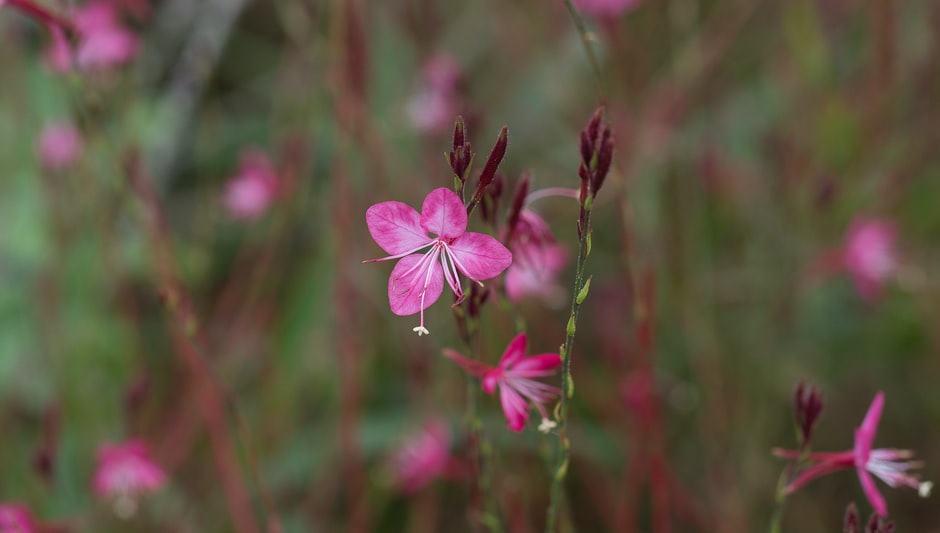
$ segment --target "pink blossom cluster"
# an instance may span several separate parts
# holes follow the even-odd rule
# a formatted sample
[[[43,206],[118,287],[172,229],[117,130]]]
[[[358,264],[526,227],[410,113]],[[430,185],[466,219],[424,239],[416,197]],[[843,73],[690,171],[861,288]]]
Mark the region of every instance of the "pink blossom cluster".
[[[430,133],[440,133],[447,130],[452,124],[453,118],[459,111],[460,102],[459,87],[462,73],[458,62],[452,55],[441,53],[430,58],[424,66],[419,90],[411,97],[407,104],[407,115],[414,128],[420,131]]]
[[[241,220],[254,220],[263,215],[277,198],[282,189],[282,184],[274,167],[267,155],[263,151],[256,149],[247,149],[242,153],[239,168],[226,184],[223,201],[226,208],[233,218]]]

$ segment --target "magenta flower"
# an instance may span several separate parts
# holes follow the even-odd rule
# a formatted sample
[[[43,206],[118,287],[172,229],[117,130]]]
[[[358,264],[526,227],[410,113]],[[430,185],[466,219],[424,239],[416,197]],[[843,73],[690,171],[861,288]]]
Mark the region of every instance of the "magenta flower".
[[[0,533],[33,533],[36,529],[31,516],[27,508],[18,504],[0,504]]]
[[[615,17],[620,15],[626,11],[634,8],[639,5],[640,0],[574,0],[575,7],[580,11],[586,14],[599,17]]]
[[[405,494],[413,494],[427,485],[436,478],[445,475],[451,462],[449,436],[447,427],[442,421],[432,421],[427,424],[417,436],[404,443],[393,455],[389,465],[395,485]]]
[[[513,253],[514,261],[506,272],[506,291],[510,300],[518,301],[529,295],[539,296],[549,302],[558,302],[563,298],[564,290],[558,283],[557,278],[567,263],[568,255],[564,247],[558,244],[545,220],[531,210],[523,209],[520,214],[510,242],[510,248]]]
[[[808,467],[787,485],[785,493],[792,493],[807,483],[828,473],[847,468],[855,468],[864,492],[874,510],[882,517],[887,516],[887,506],[873,479],[872,474],[893,488],[906,486],[917,490],[922,497],[928,496],[932,487],[932,482],[922,482],[916,474],[908,473],[912,469],[921,467],[923,463],[908,460],[914,456],[911,450],[891,449],[872,449],[873,444],[884,403],[884,394],[878,391],[860,427],[855,430],[855,443],[853,449],[841,452],[811,453],[806,457],[816,463],[812,466]],[[774,449],[774,454],[780,457],[795,459],[801,457],[800,451]]]
[[[414,128],[422,132],[439,133],[447,130],[452,127],[454,116],[458,114],[460,105],[459,86],[462,73],[460,66],[455,58],[447,54],[438,54],[431,58],[425,65],[422,72],[422,79],[419,90],[412,96],[407,105],[407,115]]]
[[[115,510],[122,517],[132,516],[136,511],[138,498],[143,494],[159,490],[166,482],[166,476],[162,468],[150,458],[149,450],[145,442],[138,440],[130,440],[123,443],[102,445],[98,451],[98,462],[93,481],[93,490],[100,497],[114,500]]]
[[[525,333],[520,333],[508,345],[497,367],[493,368],[479,362],[469,359],[450,349],[444,351],[445,356],[455,361],[469,373],[482,379],[482,389],[492,395],[498,386],[502,408],[510,430],[518,432],[522,430],[529,418],[529,401],[533,404],[540,413],[543,420],[540,429],[549,429],[554,426],[544,406],[560,394],[560,389],[532,379],[553,375],[562,362],[558,354],[548,353],[525,357],[527,339]]]
[[[463,291],[458,273],[481,285],[481,281],[498,276],[512,263],[512,254],[496,239],[488,235],[466,231],[468,220],[466,209],[457,194],[447,188],[439,188],[430,192],[424,200],[420,214],[405,203],[392,201],[375,204],[367,210],[366,219],[370,233],[375,241],[389,256],[363,262],[373,262],[400,259],[391,272],[388,284],[388,296],[392,312],[401,317],[420,313],[420,324],[412,330],[420,335],[429,333],[424,324],[424,311],[440,297],[445,280],[459,300],[463,298]],[[438,236],[431,238],[429,232]]]
[[[896,227],[888,220],[861,218],[853,222],[848,231],[841,255],[843,267],[852,277],[857,290],[864,299],[871,301],[878,297],[885,282],[894,276],[899,268],[896,247]]]
[[[37,148],[37,154],[42,165],[47,169],[53,171],[62,171],[73,165],[80,155],[83,144],[81,134],[73,124],[67,122],[47,125],[43,129],[40,135]]]
[[[244,220],[253,220],[264,214],[277,197],[280,190],[280,181],[272,164],[265,153],[256,149],[248,149],[242,153],[240,165],[236,173],[227,183],[224,196],[224,204],[233,218]]]

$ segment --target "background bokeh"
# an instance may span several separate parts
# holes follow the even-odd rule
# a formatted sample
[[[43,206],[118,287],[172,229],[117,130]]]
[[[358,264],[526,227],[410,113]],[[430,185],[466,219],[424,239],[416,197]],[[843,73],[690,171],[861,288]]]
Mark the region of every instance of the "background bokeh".
[[[453,185],[446,160],[454,114],[466,117],[478,172],[501,126],[509,127],[503,209],[521,173],[530,171],[536,187],[577,187],[578,134],[596,107],[605,105],[617,139],[613,170],[595,204],[591,293],[582,312],[574,355],[568,526],[579,531],[762,531],[767,527],[783,462],[769,454],[772,446],[795,447],[791,393],[801,378],[822,388],[827,404],[813,441],[817,450],[846,450],[876,390],[887,395],[877,446],[916,449],[926,479],[936,479],[940,460],[940,323],[940,169],[937,97],[940,92],[940,3],[929,0],[645,0],[616,16],[588,17],[601,76],[596,76],[565,7],[559,0],[473,1],[161,0],[122,22],[141,38],[137,55],[125,66],[55,73],[45,58],[50,32],[8,4],[0,13],[0,500],[24,502],[53,531],[234,531],[225,485],[244,484],[251,503],[246,516],[275,516],[283,531],[469,531],[466,479],[438,479],[415,494],[405,496],[388,481],[388,457],[430,419],[447,421],[456,458],[463,450],[466,377],[440,351],[461,346],[445,297],[428,311],[430,337],[413,335],[414,317],[392,316],[385,296],[390,263],[360,264],[383,254],[366,230],[364,212],[373,203],[394,199],[417,207],[430,189]],[[492,494],[509,532],[543,529],[553,440],[530,428],[509,433],[495,398],[483,395],[484,430],[494,445]],[[90,489],[98,445],[134,437],[145,439],[170,478],[166,488],[143,500],[135,519],[120,521]],[[568,312],[534,297],[514,305],[495,295],[484,312],[478,354],[490,364],[523,326],[533,353],[552,351],[563,341]],[[868,218],[895,224],[898,266],[877,297],[863,297],[837,259],[853,222]],[[854,472],[847,470],[809,484],[786,502],[783,531],[838,532],[849,500],[870,512]],[[224,198],[248,148],[268,154],[281,185],[257,217],[236,216]],[[940,531],[937,500],[882,486],[898,532]],[[76,161],[56,170],[40,163],[38,141],[45,126],[75,123],[83,140]],[[573,254],[577,244],[575,201],[547,198],[534,206]],[[437,96],[428,63],[447,56],[458,77]],[[207,424],[199,395],[217,397],[217,422]],[[59,14],[69,2],[45,2]]]

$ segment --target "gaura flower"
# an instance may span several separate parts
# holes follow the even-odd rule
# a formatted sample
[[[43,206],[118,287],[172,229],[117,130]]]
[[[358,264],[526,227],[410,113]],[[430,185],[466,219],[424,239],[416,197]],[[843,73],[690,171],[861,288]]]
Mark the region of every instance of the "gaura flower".
[[[136,511],[138,498],[143,494],[159,490],[166,482],[166,476],[161,467],[150,458],[148,448],[145,442],[138,440],[132,440],[117,444],[105,444],[98,449],[98,462],[93,481],[93,489],[99,497],[113,500],[115,512],[120,516],[126,518],[132,516]]]
[[[885,283],[896,274],[898,267],[898,256],[895,244],[897,235],[895,227],[889,220],[862,218],[856,220],[849,228],[841,256],[843,268],[850,274],[857,290],[863,298],[870,301],[878,297]]]
[[[393,454],[389,466],[394,483],[404,494],[413,494],[427,485],[436,478],[445,475],[451,461],[448,429],[442,421],[432,421],[427,424],[418,435],[407,441]]]
[[[40,135],[37,148],[37,153],[41,164],[47,169],[54,171],[62,171],[71,166],[79,158],[83,145],[81,135],[76,127],[70,123],[56,123],[45,126]]]
[[[550,302],[560,300],[564,293],[556,278],[564,268],[568,258],[568,254],[564,247],[557,243],[547,223],[536,213],[528,209],[523,209],[520,213],[518,222],[510,242],[510,248],[513,252],[514,262],[506,271],[506,289],[509,299],[515,302],[529,295],[539,296]]]
[[[248,149],[242,153],[239,168],[226,185],[224,196],[224,204],[232,217],[241,220],[253,220],[264,214],[277,197],[280,189],[280,181],[271,162],[265,153],[256,149]]]
[[[0,505],[0,533],[32,533],[36,530],[31,516],[27,508],[21,505],[5,503]]]
[[[544,406],[560,394],[560,389],[532,379],[553,375],[562,363],[559,354],[547,353],[525,357],[527,339],[525,333],[520,333],[508,345],[497,367],[493,368],[480,362],[469,359],[452,350],[444,349],[445,356],[455,361],[469,373],[482,379],[482,389],[491,395],[499,387],[502,408],[510,430],[518,432],[522,430],[529,418],[529,402],[531,402],[541,414],[543,421],[540,429],[550,429],[553,425]]]
[[[880,390],[876,395],[860,427],[855,430],[855,443],[853,449],[841,452],[811,453],[805,457],[816,464],[807,468],[788,484],[785,489],[786,494],[794,492],[807,483],[826,474],[846,468],[855,468],[864,493],[877,514],[884,517],[888,514],[885,501],[874,481],[872,475],[879,478],[893,488],[906,486],[917,490],[922,497],[928,497],[932,487],[932,482],[919,480],[919,476],[908,471],[923,466],[921,462],[908,460],[914,456],[911,450],[891,449],[871,449],[883,409],[884,395]],[[779,457],[794,459],[802,457],[799,451],[775,449],[773,453]]]
[[[132,60],[138,53],[138,39],[136,35],[121,24],[118,9],[113,3],[106,0],[93,0],[75,9],[71,18],[78,38],[74,56],[75,61],[81,69],[104,69],[121,66]],[[50,68],[57,72],[67,72],[72,68],[73,58],[70,45],[61,30],[53,30],[52,35],[53,39],[46,53],[46,61]]]
[[[477,283],[498,276],[512,263],[512,254],[496,239],[488,235],[466,231],[468,221],[466,209],[457,194],[447,188],[439,188],[430,192],[424,200],[421,214],[406,204],[393,201],[376,204],[367,209],[366,220],[370,233],[377,244],[390,255],[382,258],[364,261],[371,262],[400,259],[391,272],[388,284],[388,296],[392,312],[401,317],[420,313],[420,324],[412,330],[420,335],[429,333],[424,324],[424,311],[439,298],[445,281],[460,301],[464,295],[458,273]],[[429,232],[438,236],[430,237]]]

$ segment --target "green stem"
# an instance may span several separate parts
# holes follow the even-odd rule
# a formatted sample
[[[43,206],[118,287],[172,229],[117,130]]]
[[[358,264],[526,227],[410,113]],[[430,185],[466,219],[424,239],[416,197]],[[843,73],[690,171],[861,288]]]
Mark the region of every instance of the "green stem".
[[[552,483],[550,495],[550,502],[547,513],[546,532],[553,533],[557,530],[558,517],[564,496],[563,485],[566,477],[570,455],[570,445],[567,429],[567,420],[570,398],[573,394],[573,383],[571,375],[571,359],[578,317],[583,298],[582,291],[585,285],[585,266],[590,247],[591,223],[591,202],[585,202],[582,230],[577,259],[575,279],[571,308],[563,350],[561,354],[563,363],[562,370],[562,395],[557,411],[557,433],[559,440],[552,476]]]
[[[599,81],[602,80],[601,70],[594,49],[594,38],[592,34],[588,29],[583,17],[574,6],[571,0],[564,0],[565,5],[574,24],[579,34],[593,72]]]

